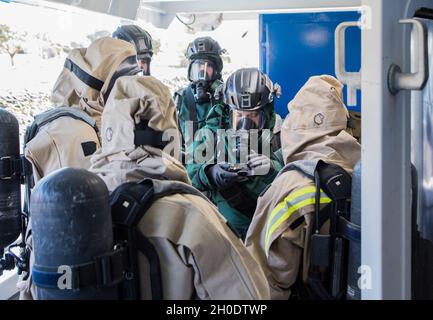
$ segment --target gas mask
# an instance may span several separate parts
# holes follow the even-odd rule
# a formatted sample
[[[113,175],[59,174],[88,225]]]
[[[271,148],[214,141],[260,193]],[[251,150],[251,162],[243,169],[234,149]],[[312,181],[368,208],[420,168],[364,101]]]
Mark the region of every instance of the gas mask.
[[[209,60],[202,59],[198,60],[195,60],[190,64],[188,72],[189,80],[193,82],[193,87],[195,90],[195,98],[198,103],[204,103],[210,101],[210,83],[217,78],[216,76],[215,67],[214,63]]]
[[[265,116],[263,110],[243,111],[245,110],[232,110],[232,128],[235,130],[250,130],[255,129],[259,130],[264,128],[265,122]]]
[[[210,92],[210,85],[208,81],[200,80],[201,81],[194,82],[193,85],[193,89],[195,89],[195,99],[197,103],[205,103],[210,102],[211,95]]]
[[[263,130],[266,125],[266,116],[263,109],[249,111],[241,110],[232,110],[231,121],[231,132],[228,136],[230,141],[231,160],[237,163],[244,163],[246,155],[253,153],[262,153],[262,142],[268,143],[267,140],[269,134],[263,135]]]

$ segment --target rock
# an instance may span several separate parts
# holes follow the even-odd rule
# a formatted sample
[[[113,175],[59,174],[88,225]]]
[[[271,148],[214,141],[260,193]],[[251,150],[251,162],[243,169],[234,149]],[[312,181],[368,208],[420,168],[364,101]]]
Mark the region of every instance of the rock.
[[[17,118],[19,122],[20,128],[20,135],[22,139],[28,125],[32,123],[36,115],[46,110],[51,106],[50,101],[49,94],[41,92],[31,92],[27,89],[21,93],[17,93],[13,94],[9,92],[5,94],[4,92],[0,93],[0,105],[4,106],[5,109],[13,113]]]

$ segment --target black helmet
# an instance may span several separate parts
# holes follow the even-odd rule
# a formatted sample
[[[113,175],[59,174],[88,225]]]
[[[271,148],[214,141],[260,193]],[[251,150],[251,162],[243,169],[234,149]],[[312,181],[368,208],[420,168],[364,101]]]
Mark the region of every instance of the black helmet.
[[[148,32],[144,30],[140,27],[135,25],[122,25],[124,26],[119,26],[112,36],[114,38],[120,39],[131,43],[135,46],[137,53],[137,59],[140,60],[142,59],[147,61],[150,63],[153,53],[152,38]]]
[[[187,51],[187,56],[190,62],[190,68],[194,61],[199,60],[209,60],[215,65],[216,77],[214,78],[221,78],[221,72],[223,67],[223,63],[220,55],[224,52],[221,48],[217,41],[216,41],[210,37],[199,37],[189,44]],[[188,73],[190,76],[190,71]]]
[[[262,129],[268,125],[271,115],[274,111],[273,107],[274,95],[279,96],[281,92],[278,84],[273,85],[269,77],[259,70],[255,68],[244,68],[236,71],[230,75],[225,84],[224,91],[224,101],[232,110],[232,117],[231,121],[233,129],[237,130],[244,129],[248,130],[253,129]]]
[[[280,92],[280,88],[278,84],[274,85],[268,76],[256,68],[242,68],[232,73],[226,81],[224,91],[224,97],[225,103],[233,109],[249,111],[260,109],[273,101],[275,95],[279,96]]]

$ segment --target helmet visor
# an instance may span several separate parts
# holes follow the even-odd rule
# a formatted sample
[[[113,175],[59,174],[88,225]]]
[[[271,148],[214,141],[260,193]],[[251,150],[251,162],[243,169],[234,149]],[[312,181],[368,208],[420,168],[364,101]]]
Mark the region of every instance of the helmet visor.
[[[196,60],[191,63],[189,70],[189,77],[192,82],[203,80],[204,81],[211,81],[216,79],[215,74],[215,68],[214,63],[208,60]]]
[[[232,122],[234,130],[240,130],[263,129],[265,122],[265,116],[263,110],[246,111],[240,110],[232,110]]]

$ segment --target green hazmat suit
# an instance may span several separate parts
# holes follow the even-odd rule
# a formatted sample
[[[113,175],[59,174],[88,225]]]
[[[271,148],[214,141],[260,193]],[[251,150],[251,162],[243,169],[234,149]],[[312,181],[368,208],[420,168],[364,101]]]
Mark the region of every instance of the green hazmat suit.
[[[222,129],[227,130],[231,128],[231,112],[229,106],[222,104],[218,104],[212,107],[207,116],[205,122],[198,132],[193,143],[186,145],[186,153],[190,157],[186,163],[186,167],[191,180],[195,187],[206,194],[217,206],[219,210],[243,239],[244,238],[256,206],[257,200],[260,195],[272,182],[282,167],[282,157],[280,149],[276,150],[272,146],[279,145],[271,131],[275,124],[275,115],[273,103],[271,103],[264,108],[266,121],[263,129],[269,129],[267,135],[259,134],[259,138],[258,145],[265,144],[269,144],[270,152],[270,157],[274,169],[269,171],[266,175],[250,177],[246,177],[241,181],[236,183],[231,187],[226,190],[218,190],[216,186],[212,183],[206,174],[207,168],[217,163],[219,157],[215,149],[218,141],[218,132]],[[227,138],[219,139],[220,143],[224,143],[223,149],[228,154],[229,150]],[[197,161],[197,158],[205,154],[210,154],[203,157],[206,161]]]
[[[192,135],[193,129],[195,133],[199,129],[203,128],[206,123],[206,119],[209,113],[212,108],[223,103],[222,89],[223,85],[223,80],[217,79],[210,84],[210,101],[205,103],[199,103],[195,101],[194,95],[194,91],[192,83],[184,89],[176,92],[175,97],[179,123],[179,128],[181,132],[184,146],[192,143],[194,138]],[[188,129],[188,123],[190,123],[190,127]]]

